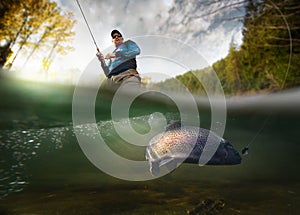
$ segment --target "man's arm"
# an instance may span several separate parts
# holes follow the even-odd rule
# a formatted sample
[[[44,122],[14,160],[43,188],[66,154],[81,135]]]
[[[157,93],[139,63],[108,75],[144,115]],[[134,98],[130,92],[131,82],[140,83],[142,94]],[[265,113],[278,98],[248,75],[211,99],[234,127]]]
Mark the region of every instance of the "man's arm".
[[[135,57],[135,56],[140,54],[140,49],[136,43],[130,40],[129,40],[125,42],[125,49],[121,51],[118,51],[115,53],[116,57],[131,58]]]
[[[97,52],[96,57],[97,55],[99,62],[100,60],[101,66],[106,76],[109,74],[109,70],[108,66],[107,66],[103,55],[101,54],[103,53]]]

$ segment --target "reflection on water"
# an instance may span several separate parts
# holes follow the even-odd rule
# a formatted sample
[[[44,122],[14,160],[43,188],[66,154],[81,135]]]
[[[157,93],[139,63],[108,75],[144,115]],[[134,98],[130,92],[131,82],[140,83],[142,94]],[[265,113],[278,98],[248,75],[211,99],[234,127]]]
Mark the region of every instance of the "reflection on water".
[[[27,184],[28,184],[30,180],[26,168],[26,162],[39,154],[39,150],[41,145],[45,146],[47,152],[59,149],[63,147],[63,139],[65,134],[69,129],[67,126],[62,128],[41,129],[23,130],[0,130],[0,164],[1,162],[0,170],[1,174],[0,183],[1,188],[0,193],[0,197],[7,196],[9,193],[22,191]]]
[[[77,144],[74,132],[71,126],[39,129],[19,130],[0,130],[0,165],[0,171],[1,175],[0,182],[0,199],[6,196],[10,193],[22,191],[31,181],[30,170],[26,164],[33,158],[43,164],[41,158],[47,156],[51,153],[58,153],[64,146],[72,144]],[[113,123],[111,120],[99,122],[97,124],[99,131],[110,147],[116,151],[121,153],[125,151],[125,155],[129,149],[120,139],[114,129],[114,124],[125,125],[125,120],[120,119],[120,120]],[[146,115],[148,116],[134,117],[131,119],[132,125],[140,131],[138,132],[146,132],[149,130],[148,121],[153,115]],[[75,129],[86,131],[93,130],[93,125],[86,124],[75,127]],[[140,149],[138,154],[127,154],[127,156],[144,158],[144,149]],[[168,120],[178,118],[177,114],[169,113],[165,115]],[[91,132],[87,132],[86,135],[96,139],[96,135]],[[75,148],[67,149],[73,151]],[[76,153],[82,153],[80,151]]]

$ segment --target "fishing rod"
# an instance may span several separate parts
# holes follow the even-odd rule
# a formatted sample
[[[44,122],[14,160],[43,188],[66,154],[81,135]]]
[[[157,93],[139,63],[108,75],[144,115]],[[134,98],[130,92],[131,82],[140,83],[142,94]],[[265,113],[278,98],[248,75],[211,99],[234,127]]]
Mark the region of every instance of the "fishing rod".
[[[93,41],[95,45],[98,52],[100,53],[100,50],[97,44],[93,34],[86,18],[80,4],[78,0],[76,0],[78,6],[84,19],[89,31]]]

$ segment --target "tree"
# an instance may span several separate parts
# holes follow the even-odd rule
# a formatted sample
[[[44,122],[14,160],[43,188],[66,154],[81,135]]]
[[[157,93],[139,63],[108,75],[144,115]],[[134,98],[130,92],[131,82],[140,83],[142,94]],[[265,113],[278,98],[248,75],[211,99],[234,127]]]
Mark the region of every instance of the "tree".
[[[20,1],[12,0],[10,4],[6,1],[1,2],[0,7],[0,31],[1,53],[1,62],[0,67],[2,68],[5,63],[6,63],[9,56],[11,56],[12,52],[12,47],[15,43],[16,39],[19,35],[24,26],[24,19],[23,23],[19,15],[19,14],[23,12],[21,11],[19,5],[22,3]],[[12,13],[15,11],[15,14]]]
[[[0,9],[0,18],[1,22],[0,29],[0,40],[2,45],[1,58],[5,62],[0,64],[2,68],[5,63],[9,69],[11,67],[21,51],[25,49],[29,50],[29,54],[25,64],[37,50],[46,47],[50,47],[52,58],[55,53],[63,54],[70,50],[70,46],[65,44],[71,41],[74,35],[72,29],[75,23],[71,13],[63,13],[56,3],[48,0],[25,0],[21,1],[13,0],[8,7],[8,3],[3,4]],[[16,50],[9,62],[5,54],[12,50]],[[63,46],[66,50],[61,50]],[[65,29],[66,33],[61,30]]]
[[[76,22],[72,20],[73,14],[69,12],[66,15],[59,18],[59,22],[56,22],[55,28],[54,29],[51,33],[51,39],[49,53],[45,59],[45,61],[50,62],[50,65],[53,60],[54,56],[55,51],[56,52],[60,54],[64,55],[69,51],[74,49],[67,43],[71,40],[68,39],[71,38],[75,34],[72,30],[73,26]],[[50,67],[45,71],[48,72],[49,68]]]
[[[232,94],[265,91],[275,91],[300,85],[300,25],[299,12],[300,6],[296,0],[244,0],[239,1],[230,1],[216,9],[205,11],[205,16],[213,15],[221,10],[225,10],[233,5],[240,5],[246,2],[245,9],[245,15],[243,21],[243,41],[241,47],[236,47],[232,40],[228,54],[225,58],[220,60],[213,64],[213,68],[216,72],[226,93]],[[177,77],[192,92],[201,92],[201,86],[195,83],[195,79],[190,72]],[[213,90],[215,83],[210,82],[209,73],[205,74],[205,70],[198,70],[197,73],[203,82],[208,83]],[[172,83],[169,79],[160,85]],[[220,3],[222,1],[216,1],[208,4]],[[178,4],[183,4],[185,1],[178,1]],[[204,16],[200,14],[199,17],[193,17],[198,18]]]
[[[37,38],[37,40],[29,44],[30,47],[32,47],[32,49],[29,53],[27,57],[23,66],[24,68],[29,60],[38,49],[40,47],[46,44],[49,37],[51,37],[52,33],[60,21],[61,17],[59,9],[56,4],[57,3],[52,2],[48,4],[47,3],[47,8],[44,13],[45,15],[45,19],[41,32]]]
[[[243,44],[241,48],[242,62],[244,66],[243,71],[243,78],[249,80],[248,82],[249,88],[260,89],[268,89],[277,90],[300,83],[300,80],[296,81],[295,77],[299,76],[298,68],[290,67],[290,56],[296,57],[300,54],[296,52],[299,48],[299,19],[297,9],[299,9],[295,1],[291,0],[284,1],[260,1],[248,0],[248,4],[246,8],[246,14],[244,20],[244,37]],[[293,49],[291,49],[290,35],[295,35]]]

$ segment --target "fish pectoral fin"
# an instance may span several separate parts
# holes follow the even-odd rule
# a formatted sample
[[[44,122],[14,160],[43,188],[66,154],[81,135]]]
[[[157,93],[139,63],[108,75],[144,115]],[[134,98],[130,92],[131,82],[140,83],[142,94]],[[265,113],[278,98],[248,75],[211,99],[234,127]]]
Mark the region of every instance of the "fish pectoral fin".
[[[177,162],[175,158],[171,157],[166,157],[168,158],[161,159],[154,161],[149,162],[150,166],[150,171],[153,176],[157,176],[160,172],[160,168],[165,165],[170,172],[175,170],[177,166]]]
[[[172,158],[172,160],[167,163],[166,162],[166,166],[169,171],[169,172],[173,172],[177,167],[177,163],[176,159]]]
[[[161,159],[160,158],[159,165],[160,167],[169,163],[170,162],[171,162],[175,159],[172,157],[167,156],[165,157]]]
[[[161,166],[165,165],[169,172],[170,172],[174,171],[177,167],[177,163],[178,163],[176,158],[172,157],[167,157],[169,158],[166,158],[162,161],[161,161],[159,166],[161,167]]]
[[[153,176],[157,176],[159,174],[160,170],[160,168],[159,161],[151,161],[153,162],[149,162],[150,166],[150,171]]]

